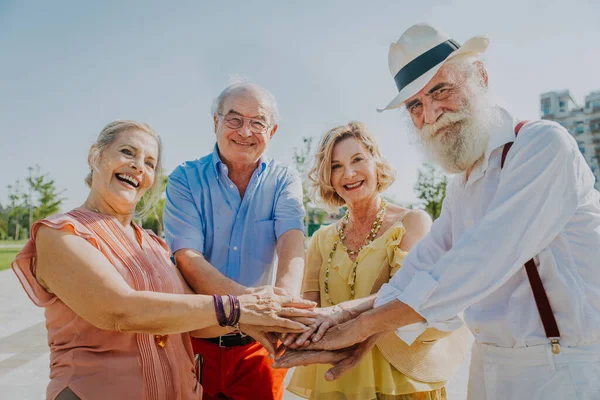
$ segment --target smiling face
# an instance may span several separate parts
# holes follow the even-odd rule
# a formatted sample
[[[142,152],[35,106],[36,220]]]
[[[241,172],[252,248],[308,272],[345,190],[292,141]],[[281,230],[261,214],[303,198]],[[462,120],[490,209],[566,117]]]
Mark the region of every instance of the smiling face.
[[[376,196],[378,192],[378,178],[376,162],[373,159],[363,143],[353,137],[348,137],[335,144],[332,152],[331,171],[331,184],[339,196],[349,205]]]
[[[98,156],[96,162],[90,156],[90,163],[93,170],[93,178],[91,187],[93,195],[102,199],[103,203],[119,214],[132,214],[137,204],[146,191],[154,184],[159,148],[157,141],[148,133],[135,129],[131,129],[120,133],[117,138]],[[91,156],[98,150],[93,146]]]
[[[220,111],[221,115],[215,114],[214,119],[218,147],[220,155],[224,162],[232,167],[239,165],[255,165],[266,150],[269,142],[277,129],[277,125],[273,123],[271,112],[266,106],[261,91],[251,86],[245,86],[229,94],[224,100]],[[236,129],[227,126],[242,120],[242,126]],[[264,132],[257,132],[255,128],[261,124],[267,127]]]

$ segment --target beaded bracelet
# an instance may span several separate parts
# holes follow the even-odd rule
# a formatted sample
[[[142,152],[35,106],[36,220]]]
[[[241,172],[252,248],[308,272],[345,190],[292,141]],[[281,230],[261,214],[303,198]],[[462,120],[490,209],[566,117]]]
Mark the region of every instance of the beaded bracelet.
[[[218,322],[221,327],[227,326],[228,324],[228,320],[225,313],[224,308],[222,297],[216,294],[213,294],[214,303],[216,316]]]

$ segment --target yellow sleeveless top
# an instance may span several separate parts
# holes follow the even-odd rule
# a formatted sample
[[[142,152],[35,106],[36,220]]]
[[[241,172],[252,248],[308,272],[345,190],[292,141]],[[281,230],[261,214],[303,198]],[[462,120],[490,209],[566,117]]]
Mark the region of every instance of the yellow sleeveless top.
[[[377,393],[387,395],[405,395],[418,392],[436,391],[444,386],[447,382],[426,383],[415,380],[404,375],[387,362],[379,350],[375,347],[353,369],[335,381],[326,381],[324,375],[331,366],[319,364],[296,368],[287,390],[301,397],[321,400],[334,399],[363,400],[376,399]],[[391,268],[391,277],[399,269],[407,253],[398,248],[405,231],[403,224],[399,221],[361,251],[356,259],[358,263],[356,271],[355,298],[368,297],[383,265],[387,261]],[[320,291],[321,307],[329,306],[324,288],[325,273],[329,256],[337,236],[336,224],[322,227],[313,235],[307,251],[307,260],[302,292]],[[330,299],[337,304],[351,299],[350,286],[354,264],[342,245],[338,247],[332,258],[328,282]],[[419,398],[435,398],[421,392]]]

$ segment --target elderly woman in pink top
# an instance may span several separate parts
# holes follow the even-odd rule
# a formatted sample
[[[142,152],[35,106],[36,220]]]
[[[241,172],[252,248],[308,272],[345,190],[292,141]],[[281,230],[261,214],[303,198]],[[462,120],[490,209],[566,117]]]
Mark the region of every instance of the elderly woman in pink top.
[[[140,228],[133,220],[136,205],[148,190],[150,199],[157,198],[161,167],[161,139],[147,124],[130,121],[116,121],[106,126],[91,149],[88,158],[91,172],[86,181],[91,190],[88,198],[80,208],[36,222],[31,229],[31,239],[17,257],[12,267],[32,301],[45,310],[50,350],[50,383],[46,391],[48,399],[200,399],[203,393],[197,377],[189,335],[214,337],[236,329],[251,335],[273,352],[271,337],[266,331],[300,332],[313,322],[312,302],[293,299],[280,290],[268,288],[240,297],[194,295],[170,260],[168,248],[158,237]]]

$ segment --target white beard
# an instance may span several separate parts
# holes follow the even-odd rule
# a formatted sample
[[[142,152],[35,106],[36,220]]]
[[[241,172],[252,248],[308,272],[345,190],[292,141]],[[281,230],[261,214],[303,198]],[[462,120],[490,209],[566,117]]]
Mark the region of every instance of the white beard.
[[[499,119],[497,109],[489,103],[487,94],[484,88],[471,86],[463,108],[455,112],[446,112],[433,124],[427,124],[420,130],[413,126],[417,137],[428,159],[437,164],[448,173],[458,173],[463,172],[472,167],[485,153],[489,140],[491,128],[497,125]]]

